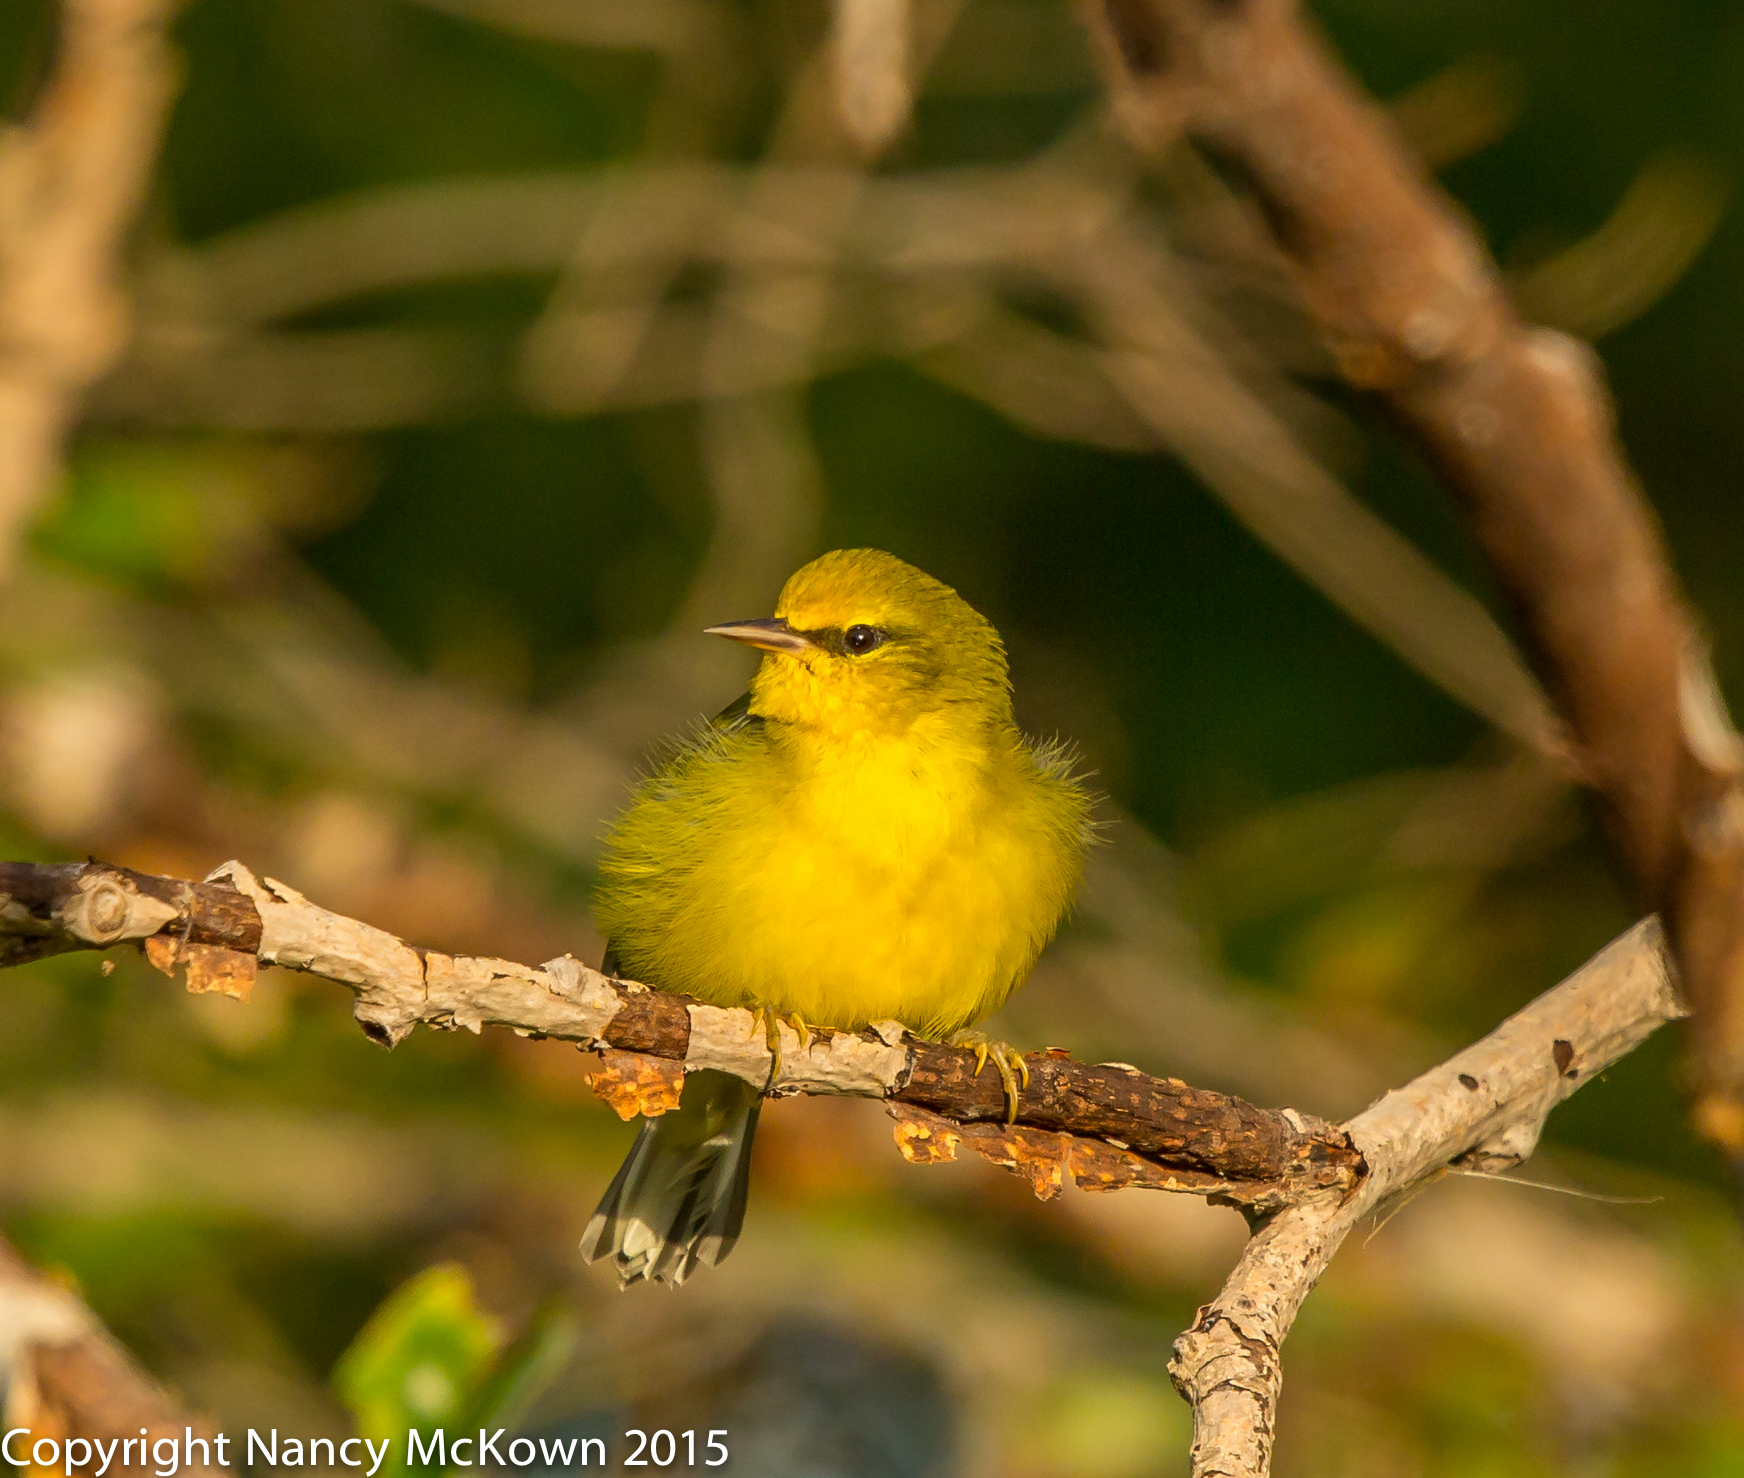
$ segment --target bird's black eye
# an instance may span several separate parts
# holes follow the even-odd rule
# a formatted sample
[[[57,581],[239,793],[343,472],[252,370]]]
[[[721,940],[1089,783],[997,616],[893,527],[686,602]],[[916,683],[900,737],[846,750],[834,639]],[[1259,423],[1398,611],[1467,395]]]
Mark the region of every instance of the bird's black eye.
[[[863,655],[872,651],[885,641],[885,633],[874,627],[862,624],[858,624],[848,628],[844,634],[843,640],[846,651],[852,655]]]

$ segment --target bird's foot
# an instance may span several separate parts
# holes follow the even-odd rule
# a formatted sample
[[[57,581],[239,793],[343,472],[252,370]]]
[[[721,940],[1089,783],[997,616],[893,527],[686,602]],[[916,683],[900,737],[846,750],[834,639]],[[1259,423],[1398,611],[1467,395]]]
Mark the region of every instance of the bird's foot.
[[[760,1004],[752,1008],[751,1036],[762,1030],[773,1060],[771,1079],[779,1074],[782,1061],[780,1026],[784,1023],[792,1028],[798,1037],[801,1052],[808,1050],[816,1029],[804,1020],[798,1012],[793,1012],[782,1018]]]
[[[772,1059],[770,1083],[778,1076],[782,1065],[782,1054],[779,1028],[780,1021],[776,1014],[757,1003],[752,1009],[752,1023],[750,1035],[754,1036],[761,1030]]]
[[[1007,1043],[992,1040],[978,1031],[963,1029],[948,1038],[948,1045],[973,1048],[977,1057],[976,1077],[989,1061],[993,1062],[1003,1085],[1008,1106],[1007,1123],[1015,1123],[1020,1105],[1021,1088],[1028,1088],[1030,1075],[1023,1055]]]

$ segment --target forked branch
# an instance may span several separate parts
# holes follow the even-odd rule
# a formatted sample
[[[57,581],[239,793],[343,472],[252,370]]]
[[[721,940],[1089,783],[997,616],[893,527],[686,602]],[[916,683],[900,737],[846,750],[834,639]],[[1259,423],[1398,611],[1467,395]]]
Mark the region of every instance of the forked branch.
[[[704,1068],[735,1073],[774,1095],[834,1094],[889,1100],[904,1154],[922,1162],[950,1158],[959,1142],[1024,1174],[1044,1197],[1070,1179],[1092,1190],[1137,1186],[1213,1195],[1261,1215],[1327,1197],[1340,1206],[1375,1180],[1355,1133],[1291,1110],[1264,1111],[1235,1097],[1144,1074],[1127,1064],[1084,1064],[1053,1052],[1032,1054],[1012,1125],[1003,1089],[972,1051],[918,1039],[893,1021],[862,1031],[799,1031],[785,1022],[759,1029],[751,1015],[610,977],[567,956],[536,966],[414,948],[387,932],[320,908],[286,885],[231,861],[198,883],[91,862],[79,864],[0,863],[0,967],[60,952],[137,942],[161,970],[184,973],[189,989],[246,996],[260,964],[299,969],[349,986],[356,994],[355,1014],[367,1035],[391,1047],[420,1025],[478,1031],[486,1024],[573,1042],[604,1057],[595,1088],[624,1114],[657,1113],[675,1105],[685,1070]],[[1649,922],[1447,1067],[1400,1091],[1423,1112],[1422,1135],[1441,1166],[1477,1147],[1496,1163],[1526,1158],[1550,1106],[1680,1011],[1664,967],[1657,923]],[[1451,1074],[1461,1092],[1437,1097],[1424,1087]]]
[[[1349,1233],[1364,1217],[1452,1170],[1495,1171],[1517,1165],[1532,1153],[1549,1110],[1593,1076],[1635,1048],[1660,1025],[1683,1015],[1656,920],[1648,919],[1622,936],[1556,988],[1537,999],[1475,1045],[1391,1093],[1343,1126],[1363,1156],[1367,1172],[1354,1194],[1316,1193],[1273,1217],[1257,1230],[1218,1297],[1200,1310],[1191,1328],[1177,1340],[1170,1373],[1194,1408],[1194,1478],[1262,1478],[1269,1470],[1281,1373],[1280,1348],[1301,1305]]]

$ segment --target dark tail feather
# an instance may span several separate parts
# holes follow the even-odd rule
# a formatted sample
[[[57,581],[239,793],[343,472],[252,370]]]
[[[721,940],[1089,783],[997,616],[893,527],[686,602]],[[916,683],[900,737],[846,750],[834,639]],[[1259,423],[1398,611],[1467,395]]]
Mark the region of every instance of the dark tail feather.
[[[581,1252],[587,1263],[609,1255],[623,1288],[640,1278],[680,1286],[699,1262],[713,1266],[726,1257],[738,1239],[746,1206],[752,1144],[761,1102],[759,1091],[739,1077],[711,1070],[698,1070],[686,1076],[680,1108],[644,1121],[640,1133],[582,1236]]]

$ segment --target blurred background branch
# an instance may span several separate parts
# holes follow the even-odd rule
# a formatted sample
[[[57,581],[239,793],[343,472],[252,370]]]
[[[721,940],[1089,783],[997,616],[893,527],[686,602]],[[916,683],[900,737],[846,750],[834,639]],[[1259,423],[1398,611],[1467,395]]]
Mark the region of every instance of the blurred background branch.
[[[181,0],[75,0],[65,5],[54,68],[24,122],[0,132],[0,580],[11,574],[18,540],[40,503],[53,493],[61,469],[62,440],[76,420],[85,391],[114,365],[128,342],[128,296],[120,260],[126,235],[148,190],[157,143],[175,88],[176,72],[165,33]]]
[[[1085,4],[1116,109],[1138,146],[1164,156],[1182,129],[1224,154],[1247,182],[1346,381],[1381,396],[1465,503],[1497,579],[1517,612],[1568,727],[1569,764],[1594,795],[1624,872],[1647,906],[1660,910],[1695,1009],[1691,1059],[1698,1126],[1744,1165],[1744,755],[1655,527],[1614,436],[1608,394],[1584,345],[1521,322],[1479,245],[1348,85],[1287,0],[1253,6],[1238,18],[1211,18],[1191,3]],[[1678,273],[1716,221],[1724,189],[1699,165],[1653,162],[1597,234],[1542,265],[1522,284],[1523,299],[1596,331],[1627,320],[1634,289]],[[1541,748],[1551,750],[1549,715],[1541,712]],[[1578,281],[1581,310],[1559,295]],[[1314,140],[1314,161],[1303,163],[1302,139]]]
[[[47,1440],[59,1460],[69,1441],[81,1443],[79,1467],[98,1461],[93,1445],[100,1442],[114,1460],[117,1441],[173,1441],[178,1467],[194,1472],[229,1473],[232,1468],[214,1460],[212,1427],[203,1420],[196,1423],[140,1366],[69,1289],[62,1287],[29,1266],[8,1243],[0,1239],[0,1391],[5,1429],[27,1431],[33,1444]],[[192,1446],[183,1447],[190,1434],[201,1439],[202,1459],[195,1459]]]

